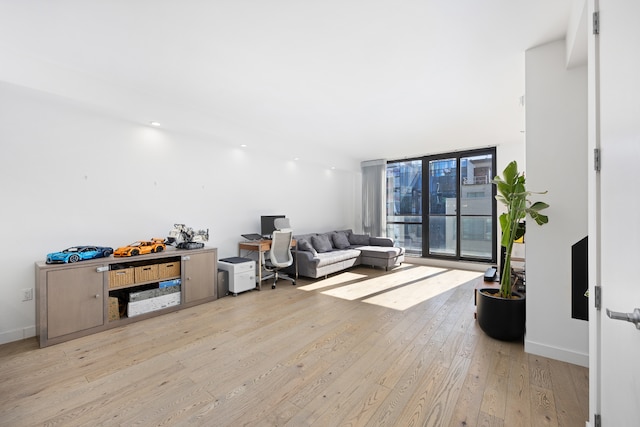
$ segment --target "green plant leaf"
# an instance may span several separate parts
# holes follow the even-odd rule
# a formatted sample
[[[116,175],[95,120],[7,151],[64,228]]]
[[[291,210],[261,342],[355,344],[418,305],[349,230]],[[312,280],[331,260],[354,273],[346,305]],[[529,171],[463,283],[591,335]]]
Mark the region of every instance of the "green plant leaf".
[[[515,161],[511,161],[505,168],[503,172],[503,176],[505,183],[506,181],[509,185],[513,185],[516,181],[518,176],[518,171],[517,162]]]
[[[529,214],[532,218],[538,225],[542,225],[548,223],[548,216],[540,214],[536,212],[530,212]]]
[[[540,211],[540,210],[548,208],[549,206],[547,203],[539,201],[537,201],[531,205],[530,209],[536,211]]]
[[[491,181],[496,187],[496,200],[503,204],[507,207],[507,212],[500,215],[499,220],[502,233],[501,246],[505,247],[506,255],[502,269],[500,295],[506,298],[511,295],[511,255],[514,241],[522,237],[525,233],[525,226],[522,222],[528,214],[539,226],[548,223],[548,217],[540,212],[550,206],[546,203],[538,201],[532,203],[528,198],[533,194],[543,194],[547,192],[527,192],[525,174],[518,172],[517,162],[512,161],[505,168],[501,176],[497,176]]]
[[[526,228],[524,223],[521,222],[517,225],[515,234],[513,240],[515,241],[521,238],[525,235]]]
[[[507,213],[502,213],[499,218],[500,226],[501,230],[503,230],[501,242],[501,246],[507,247],[511,239],[510,232],[505,232],[509,227],[509,217]]]

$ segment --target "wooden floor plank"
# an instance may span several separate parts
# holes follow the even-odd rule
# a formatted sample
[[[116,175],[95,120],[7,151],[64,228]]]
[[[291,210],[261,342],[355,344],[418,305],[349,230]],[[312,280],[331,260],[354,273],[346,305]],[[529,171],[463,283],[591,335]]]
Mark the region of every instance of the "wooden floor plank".
[[[506,410],[504,420],[506,426],[521,427],[527,427],[531,418],[530,405],[530,398],[531,400],[530,390],[529,371],[527,361],[527,356],[522,352],[515,350],[510,353],[507,391]]]
[[[515,426],[583,426],[588,417],[588,369],[524,353],[522,343],[503,343],[485,336],[474,321],[473,293],[478,281],[448,287],[443,278],[465,276],[440,272],[431,289],[420,291],[434,271],[407,264],[390,271],[360,267],[316,281],[301,278],[295,287],[286,282],[274,290],[252,291],[41,349],[35,338],[0,346],[0,426],[63,425],[179,425],[318,426],[335,425],[366,426],[370,425]]]
[[[550,375],[552,379],[557,416],[559,426],[568,426],[572,425],[574,419],[578,418],[588,405],[588,399],[583,398],[585,390],[588,390],[588,387],[582,390],[578,390],[579,379],[574,380],[573,373],[573,369],[567,369],[566,365],[560,362],[553,360],[549,360]]]
[[[468,369],[471,360],[457,355],[446,367],[446,374],[440,383],[428,382],[422,390],[413,394],[412,398],[403,410],[403,415],[398,421],[398,425],[418,425],[436,427],[444,426],[448,425],[453,417],[453,413],[456,402],[460,394]]]
[[[468,370],[459,396],[454,406],[454,410],[448,426],[471,426],[476,424],[478,418],[483,396],[483,392],[486,387],[490,363],[495,350],[494,345],[495,341],[483,334],[482,335],[472,335],[477,338],[477,343],[473,352],[470,358],[471,362]]]
[[[530,424],[535,427],[540,426],[558,426],[558,420],[555,403],[554,394],[552,390],[532,385],[530,393],[531,393],[531,417]]]

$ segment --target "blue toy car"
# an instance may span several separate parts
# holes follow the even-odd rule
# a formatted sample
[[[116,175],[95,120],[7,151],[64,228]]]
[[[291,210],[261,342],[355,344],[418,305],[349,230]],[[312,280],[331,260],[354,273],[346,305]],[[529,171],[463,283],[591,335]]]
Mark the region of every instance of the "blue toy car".
[[[79,261],[110,256],[114,251],[112,247],[89,246],[74,246],[66,249],[60,252],[56,252],[48,254],[46,260],[46,264],[61,263],[74,263]]]

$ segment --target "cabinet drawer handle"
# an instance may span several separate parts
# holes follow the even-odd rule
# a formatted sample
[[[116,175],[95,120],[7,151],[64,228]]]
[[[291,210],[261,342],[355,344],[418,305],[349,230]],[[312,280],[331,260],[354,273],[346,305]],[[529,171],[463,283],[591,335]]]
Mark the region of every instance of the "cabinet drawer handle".
[[[144,270],[142,271],[147,271],[151,270],[151,267],[147,267],[142,269]]]

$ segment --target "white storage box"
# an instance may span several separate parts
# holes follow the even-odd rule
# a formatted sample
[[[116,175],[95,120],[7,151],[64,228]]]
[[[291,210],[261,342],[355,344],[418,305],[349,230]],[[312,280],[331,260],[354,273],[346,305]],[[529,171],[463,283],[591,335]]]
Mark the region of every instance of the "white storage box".
[[[129,295],[129,302],[135,302],[160,296],[168,294],[177,293],[181,292],[181,286],[178,284],[170,286],[161,286],[158,288],[150,289],[142,291],[130,292]]]
[[[131,317],[154,311],[173,306],[179,305],[181,301],[181,292],[175,292],[173,293],[167,294],[151,298],[149,298],[138,301],[129,302],[127,313],[128,317]]]

